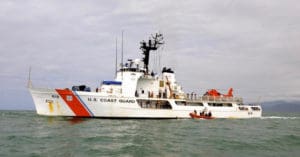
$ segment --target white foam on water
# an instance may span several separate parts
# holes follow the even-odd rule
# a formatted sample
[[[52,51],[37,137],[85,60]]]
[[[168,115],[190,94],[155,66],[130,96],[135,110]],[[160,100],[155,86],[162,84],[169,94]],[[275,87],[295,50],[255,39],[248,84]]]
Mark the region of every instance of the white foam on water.
[[[273,116],[268,116],[266,117],[260,117],[260,119],[300,119],[300,117],[287,117]]]

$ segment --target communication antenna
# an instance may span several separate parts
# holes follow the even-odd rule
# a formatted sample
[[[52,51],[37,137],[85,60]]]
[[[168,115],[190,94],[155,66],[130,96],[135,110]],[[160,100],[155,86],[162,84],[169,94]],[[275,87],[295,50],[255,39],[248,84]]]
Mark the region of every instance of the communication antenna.
[[[261,102],[261,98],[263,97],[259,96],[257,100],[257,104],[258,106]]]
[[[118,46],[117,37],[116,40],[116,45],[115,49],[116,48],[115,52],[116,54],[115,53],[116,57],[115,63],[116,61],[115,66],[115,75],[117,76],[118,62],[118,51],[117,44]]]
[[[121,60],[122,74],[122,81],[123,79],[123,66],[124,68],[123,63],[123,36],[124,30],[122,30],[122,37],[121,50]]]
[[[31,67],[30,65],[29,70],[28,79],[27,88],[32,88],[31,75]]]

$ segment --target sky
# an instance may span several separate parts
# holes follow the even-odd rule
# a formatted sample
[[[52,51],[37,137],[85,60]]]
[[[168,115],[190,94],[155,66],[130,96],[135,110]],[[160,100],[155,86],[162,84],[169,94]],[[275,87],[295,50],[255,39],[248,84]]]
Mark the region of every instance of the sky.
[[[139,42],[148,39],[150,35],[159,32],[164,35],[165,44],[160,50],[151,54],[152,59],[150,64],[158,74],[163,66],[171,67],[175,71],[177,82],[182,85],[185,92],[195,92],[201,95],[207,90],[214,88],[226,93],[228,88],[233,87],[235,95],[243,97],[245,102],[258,102],[282,100],[292,101],[300,99],[300,43],[300,1],[294,0],[165,0],[83,0],[0,0],[0,7],[0,109],[34,109],[34,105],[26,86],[28,78],[29,67],[31,67],[31,77],[34,87],[55,88],[69,88],[73,85],[86,84],[93,89],[100,85],[101,81],[114,79],[115,72],[115,56],[116,38],[118,42],[118,51],[121,52],[121,33],[124,32],[124,40],[123,44],[124,58],[142,58]]]

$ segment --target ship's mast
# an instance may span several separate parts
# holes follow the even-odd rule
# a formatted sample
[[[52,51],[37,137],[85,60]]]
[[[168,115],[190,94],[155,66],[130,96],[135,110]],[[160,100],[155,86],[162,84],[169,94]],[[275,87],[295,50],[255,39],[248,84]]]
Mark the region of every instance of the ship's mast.
[[[116,50],[115,48],[115,56],[116,54],[115,58],[116,56],[115,61],[115,74],[117,77],[118,65],[118,41],[116,37],[116,46],[115,44],[116,48],[115,46]]]
[[[124,31],[122,29],[122,37],[121,50],[121,68],[123,69],[124,65],[123,60],[123,35]],[[123,70],[122,71],[122,81],[123,79]]]
[[[144,58],[143,57],[144,66],[146,70],[146,73],[150,72],[148,68],[149,64],[150,51],[153,50],[155,51],[156,50],[162,45],[164,44],[163,37],[163,35],[161,34],[156,33],[154,37],[153,34],[150,39],[149,38],[148,42],[144,41],[140,42],[141,46],[140,48],[143,52]]]
[[[31,67],[30,65],[29,70],[28,79],[27,88],[32,88],[31,75]]]

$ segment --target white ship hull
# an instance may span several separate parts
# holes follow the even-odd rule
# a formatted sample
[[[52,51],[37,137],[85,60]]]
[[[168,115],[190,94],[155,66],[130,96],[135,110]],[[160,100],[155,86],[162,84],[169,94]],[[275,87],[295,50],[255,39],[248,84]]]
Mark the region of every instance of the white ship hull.
[[[199,112],[204,110],[205,108],[211,112],[214,118],[250,118],[261,117],[261,107],[259,106],[259,111],[250,109],[252,107],[243,105],[243,109],[247,107],[247,110],[241,110],[237,104],[233,102],[231,107],[213,107],[208,105],[208,101],[203,101],[203,106],[176,105],[176,101],[182,101],[178,99],[166,99],[148,98],[126,97],[122,97],[110,96],[95,92],[72,91],[67,89],[37,89],[29,88],[36,108],[37,114],[48,116],[61,116],[107,118],[190,118],[189,113],[196,111]],[[165,108],[154,106],[139,105],[139,100],[164,101],[168,101],[172,107],[169,108]]]

